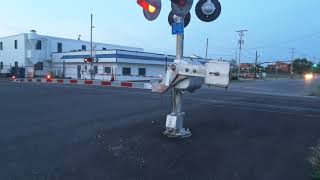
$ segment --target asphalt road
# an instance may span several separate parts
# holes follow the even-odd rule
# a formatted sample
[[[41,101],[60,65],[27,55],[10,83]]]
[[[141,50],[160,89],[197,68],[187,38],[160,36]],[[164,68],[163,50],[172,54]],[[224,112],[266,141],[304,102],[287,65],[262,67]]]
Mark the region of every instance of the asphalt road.
[[[187,113],[187,118],[185,126],[191,129],[193,136],[187,139],[170,139],[163,136],[166,115],[169,111],[169,95],[160,96],[144,90],[122,89],[77,86],[65,87],[57,85],[31,84],[19,84],[4,82],[0,82],[0,180],[57,180],[160,179],[176,179],[243,180],[296,180],[309,179],[310,168],[306,159],[310,153],[309,147],[315,145],[320,139],[320,99],[312,98],[280,96],[233,91],[203,89],[194,94],[184,96],[184,109]]]
[[[231,90],[234,91],[248,92],[252,93],[265,94],[271,94],[289,96],[309,96],[315,88],[320,87],[320,79],[309,81],[307,81],[303,79],[280,79],[276,80],[262,80],[252,81],[252,80],[236,83],[231,84]]]

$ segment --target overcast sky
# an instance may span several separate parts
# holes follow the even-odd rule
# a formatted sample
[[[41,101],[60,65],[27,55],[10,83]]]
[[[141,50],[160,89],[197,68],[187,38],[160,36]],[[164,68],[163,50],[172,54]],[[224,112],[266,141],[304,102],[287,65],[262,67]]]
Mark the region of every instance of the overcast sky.
[[[191,23],[185,31],[185,55],[197,55],[204,56],[205,50],[206,38],[210,39],[209,52],[209,57],[231,59],[235,57],[238,37],[235,31],[241,29],[248,29],[245,38],[243,58],[245,62],[253,62],[256,49],[261,55],[261,61],[280,60],[287,60],[291,57],[290,48],[296,48],[295,56],[320,59],[320,0],[308,0],[304,1],[292,0],[221,0],[222,8],[222,14],[217,20],[211,23],[203,23],[196,17],[193,7]],[[145,20],[140,7],[136,4],[136,0],[79,0],[75,1],[69,0],[42,1],[38,0],[12,0],[1,2],[0,10],[1,14],[0,23],[0,37],[27,32],[31,29],[37,30],[39,34],[55,36],[76,39],[80,33],[84,40],[89,40],[90,30],[90,13],[94,13],[94,41],[101,42],[141,47],[150,52],[175,54],[175,37],[171,35],[171,29],[167,22],[167,17],[171,8],[169,0],[162,0],[163,9],[158,19],[152,22]]]

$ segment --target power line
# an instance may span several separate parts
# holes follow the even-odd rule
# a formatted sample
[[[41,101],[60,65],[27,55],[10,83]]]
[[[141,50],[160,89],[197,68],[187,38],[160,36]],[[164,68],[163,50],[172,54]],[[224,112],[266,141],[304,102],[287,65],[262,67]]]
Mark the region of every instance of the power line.
[[[291,62],[291,66],[290,70],[291,74],[291,79],[293,79],[293,68],[294,58],[295,48],[291,48],[291,53],[292,57]]]

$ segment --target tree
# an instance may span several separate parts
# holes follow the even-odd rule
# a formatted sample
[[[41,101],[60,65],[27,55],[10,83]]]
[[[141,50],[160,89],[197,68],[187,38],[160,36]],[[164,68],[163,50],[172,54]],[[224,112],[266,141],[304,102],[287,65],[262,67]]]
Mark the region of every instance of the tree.
[[[313,66],[313,72],[316,73],[320,73],[320,63],[315,66]]]
[[[312,72],[313,64],[310,60],[309,62],[306,58],[300,59],[301,58],[294,60],[293,65],[293,69],[294,73],[302,75],[303,74],[307,73]]]

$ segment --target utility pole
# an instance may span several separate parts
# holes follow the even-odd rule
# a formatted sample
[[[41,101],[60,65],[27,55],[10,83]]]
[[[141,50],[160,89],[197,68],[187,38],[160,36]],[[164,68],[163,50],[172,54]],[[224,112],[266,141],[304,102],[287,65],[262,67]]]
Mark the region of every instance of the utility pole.
[[[292,54],[291,62],[291,66],[290,71],[291,75],[291,79],[293,79],[293,70],[294,58],[295,48],[291,48],[291,56]]]
[[[278,80],[278,61],[276,61],[276,77]]]
[[[238,79],[240,78],[240,74],[241,58],[242,46],[244,43],[244,38],[243,40],[244,36],[244,33],[249,31],[247,30],[237,30],[239,31],[235,31],[238,33],[240,38],[238,42],[239,46],[239,54],[238,63],[239,61],[238,68]]]
[[[63,60],[63,73],[62,78],[65,79],[66,75],[65,76],[66,71],[66,67],[65,60]]]
[[[311,67],[312,65],[312,75],[314,72],[314,64],[316,64],[316,57],[313,57],[313,61]]]
[[[255,65],[255,78],[257,78],[257,72],[258,60],[259,56],[258,55],[258,51],[256,51]]]
[[[91,14],[91,19],[90,34],[90,46],[91,46],[90,50],[91,50],[90,54],[90,58],[92,59],[90,72],[91,78],[92,81],[93,79],[93,73],[94,75],[93,69],[93,65],[94,61],[93,56],[93,27],[94,29],[93,22],[93,14]]]
[[[205,58],[206,56],[206,62],[208,59],[208,50],[209,42],[209,38],[207,38],[206,45],[206,54]]]
[[[166,73],[168,69],[168,55],[165,55],[165,59],[166,63],[165,72]]]

